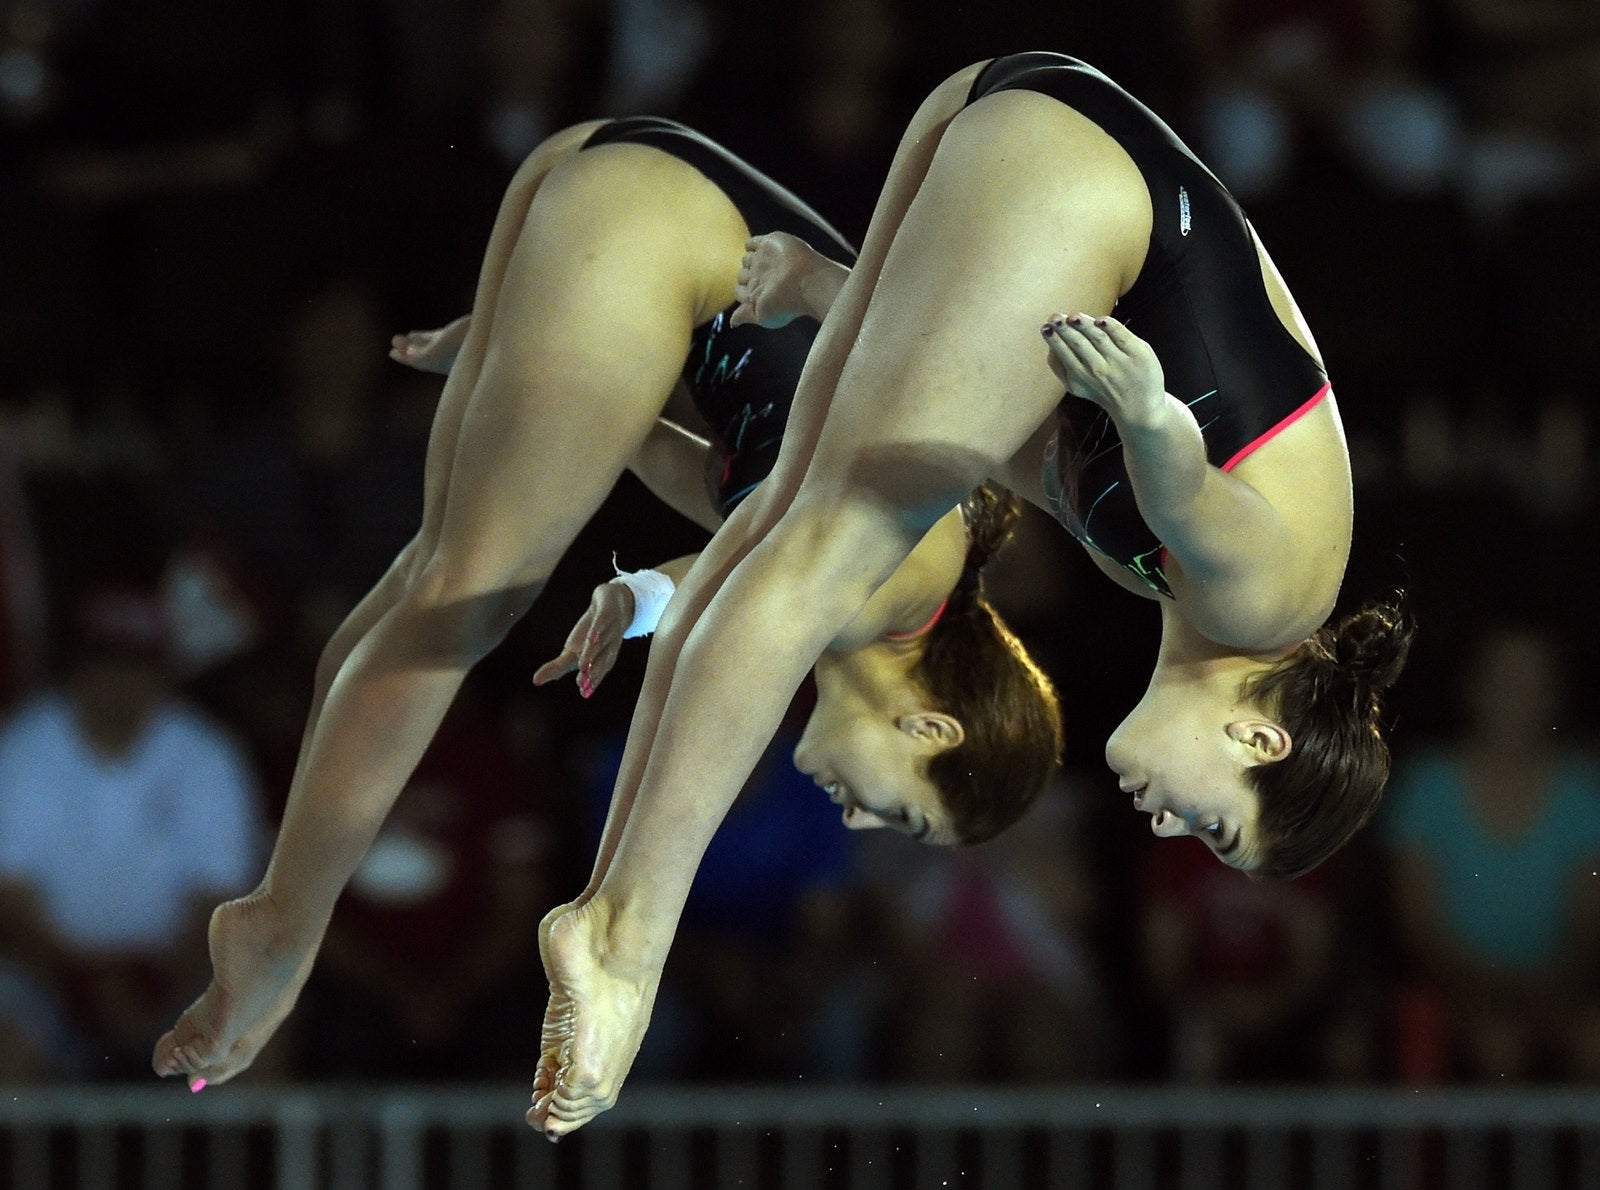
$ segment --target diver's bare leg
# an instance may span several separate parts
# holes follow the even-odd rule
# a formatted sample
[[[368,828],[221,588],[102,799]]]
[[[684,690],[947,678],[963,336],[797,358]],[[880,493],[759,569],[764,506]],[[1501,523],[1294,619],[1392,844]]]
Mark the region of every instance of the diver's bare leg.
[[[213,983],[155,1049],[156,1071],[219,1083],[245,1067],[299,988],[335,900],[435,731],[468,669],[497,643],[532,601],[568,544],[599,505],[665,403],[686,352],[704,276],[704,237],[685,236],[684,227],[719,226],[733,208],[701,176],[663,153],[621,144],[562,161],[545,177],[522,222],[488,319],[481,304],[443,399],[441,414],[430,447],[428,513],[415,560],[397,597],[353,643],[317,707],[268,873],[255,894],[219,908],[212,932]]]

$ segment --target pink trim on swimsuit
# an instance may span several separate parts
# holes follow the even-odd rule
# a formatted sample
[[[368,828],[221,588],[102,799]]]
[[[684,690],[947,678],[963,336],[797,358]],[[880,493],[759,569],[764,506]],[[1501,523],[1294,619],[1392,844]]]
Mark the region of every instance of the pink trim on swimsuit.
[[[931,631],[940,619],[948,606],[949,600],[948,595],[937,607],[927,622],[919,628],[911,631],[886,633],[885,638],[889,640],[898,641],[912,640],[920,637]]]
[[[1331,382],[1326,381],[1313,396],[1277,423],[1239,450],[1220,467],[1222,471],[1229,472],[1248,455],[1275,437],[1315,407],[1331,390]],[[1167,563],[1168,549],[1162,544],[1157,565],[1164,569]]]
[[[1241,460],[1279,434],[1317,405],[1330,392],[1331,384],[1326,381],[1318,391],[1304,403],[1262,434],[1239,450],[1219,468],[1225,472],[1231,471]]]

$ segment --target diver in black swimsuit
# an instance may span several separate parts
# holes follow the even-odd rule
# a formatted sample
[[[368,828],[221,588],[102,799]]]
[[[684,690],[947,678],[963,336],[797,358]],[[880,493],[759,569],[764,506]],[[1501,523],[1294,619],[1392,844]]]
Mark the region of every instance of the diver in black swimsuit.
[[[429,445],[420,532],[325,646],[289,798],[268,870],[255,892],[217,908],[209,934],[214,981],[154,1049],[155,1072],[186,1077],[192,1089],[227,1080],[247,1067],[290,1010],[311,968],[336,899],[436,731],[464,676],[532,605],[559,559],[628,466],[672,506],[708,527],[746,512],[740,501],[777,461],[777,438],[816,430],[790,418],[792,397],[819,323],[803,317],[771,331],[732,319],[740,258],[751,235],[779,231],[797,236],[839,270],[853,258],[848,244],[794,196],[698,134],[665,120],[596,121],[558,133],[533,152],[509,185],[486,250],[471,314],[439,330],[395,337],[390,354],[402,363],[447,374]],[[969,534],[954,500],[832,659],[851,678],[830,706],[830,736],[863,749],[871,771],[884,782],[933,787],[928,763],[935,753],[999,786],[965,813],[940,819],[941,838],[996,831],[1036,798],[1060,752],[1060,726],[1050,685],[975,593],[925,634],[900,641],[958,589],[975,551],[986,556],[1004,539],[1004,517],[988,518],[995,531]],[[941,668],[1011,683],[1029,714],[970,718],[924,674],[955,640],[961,663]],[[721,442],[706,492],[707,443],[660,417],[684,388]],[[880,798],[881,825],[922,828]]]
[[[820,648],[904,559],[928,521],[979,479],[993,478],[1049,508],[1039,477],[1053,437],[1080,530],[1117,555],[1091,554],[1109,577],[1160,606],[1162,643],[1147,692],[1107,744],[1107,760],[1158,836],[1191,835],[1233,867],[1285,878],[1337,851],[1375,810],[1388,770],[1379,724],[1380,694],[1397,676],[1409,643],[1410,625],[1394,606],[1376,606],[1330,624],[1351,546],[1352,496],[1347,445],[1310,333],[1269,257],[1225,195],[1153,115],[1100,74],[1063,55],[1032,54],[971,65],[935,88],[905,131],[854,269],[829,310],[796,394],[795,420],[823,419],[819,434],[787,438],[772,476],[731,522],[707,556],[677,594],[657,637],[613,802],[628,812],[605,836],[589,886],[570,908],[545,920],[542,951],[552,991],[532,1122],[556,1140],[613,1106],[648,1022],[654,991],[696,863]],[[1232,386],[1245,423],[1212,458],[1207,390]],[[1150,539],[1121,542],[1107,514],[1119,491]],[[753,245],[741,292],[759,308],[769,288],[758,267],[772,241]],[[1063,385],[1090,407],[1067,406],[1077,432],[1063,451],[1057,423]],[[1095,448],[1119,455],[1127,477],[1089,475]]]

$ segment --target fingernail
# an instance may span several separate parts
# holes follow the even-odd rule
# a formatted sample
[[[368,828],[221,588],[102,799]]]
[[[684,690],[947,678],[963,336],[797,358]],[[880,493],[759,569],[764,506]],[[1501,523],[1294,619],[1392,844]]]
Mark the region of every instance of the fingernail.
[[[190,1084],[191,1093],[198,1093],[204,1090],[207,1085],[207,1080],[203,1078],[196,1078]]]
[[[590,698],[594,692],[594,688],[591,682],[586,677],[579,680],[579,684],[581,696],[586,699]]]
[[[594,645],[598,644],[600,640],[600,636],[598,632],[592,632],[589,638],[589,644]]]
[[[1041,334],[1047,338],[1052,336],[1054,329],[1051,324],[1047,323],[1041,327]]]
[[[1106,326],[1107,324],[1105,319],[1095,319],[1095,325],[1102,328]]]

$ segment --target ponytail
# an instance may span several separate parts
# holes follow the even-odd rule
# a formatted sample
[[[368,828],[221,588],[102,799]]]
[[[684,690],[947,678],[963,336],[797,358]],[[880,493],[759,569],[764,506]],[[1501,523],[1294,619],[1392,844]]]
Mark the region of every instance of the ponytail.
[[[1244,695],[1283,725],[1294,744],[1282,760],[1249,768],[1246,775],[1260,798],[1261,873],[1287,880],[1310,870],[1344,845],[1376,813],[1389,772],[1389,751],[1382,734],[1383,695],[1400,676],[1415,636],[1415,624],[1399,597],[1392,603],[1371,603],[1334,625],[1326,625],[1275,667],[1247,681]]]
[[[929,761],[928,777],[937,787],[960,840],[969,844],[986,841],[1016,821],[1038,798],[1061,757],[1063,733],[1059,704],[1053,685],[983,595],[983,568],[1011,539],[1021,515],[1021,501],[1009,490],[986,484],[970,492],[962,507],[969,543],[962,574],[941,619],[928,634],[917,677],[938,708],[962,722],[964,742]]]

